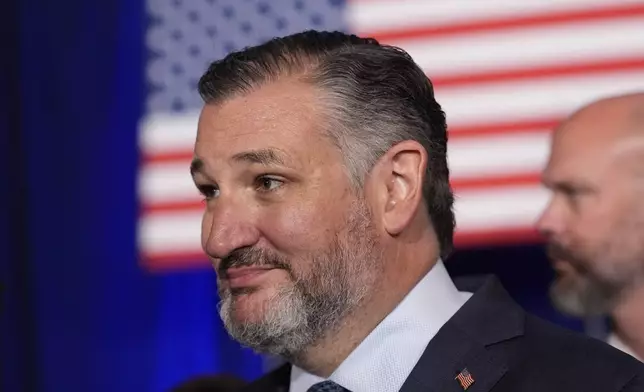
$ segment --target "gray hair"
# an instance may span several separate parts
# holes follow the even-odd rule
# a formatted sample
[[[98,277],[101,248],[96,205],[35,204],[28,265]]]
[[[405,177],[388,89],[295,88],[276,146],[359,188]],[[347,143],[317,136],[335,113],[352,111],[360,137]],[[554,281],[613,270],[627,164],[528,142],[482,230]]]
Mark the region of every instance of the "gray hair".
[[[308,31],[271,40],[263,44],[230,54],[223,59],[213,62],[199,81],[199,92],[206,103],[220,102],[234,96],[251,92],[264,84],[286,77],[292,77],[311,84],[320,89],[322,106],[330,116],[325,130],[342,152],[350,179],[357,188],[361,188],[367,175],[380,157],[396,144],[406,140],[414,140],[421,144],[429,154],[423,189],[424,198],[441,250],[441,257],[446,258],[452,250],[455,224],[453,209],[454,198],[449,182],[449,170],[447,164],[447,137],[445,115],[435,98],[432,83],[406,52],[399,48],[379,44],[374,38],[363,38],[338,32]]]

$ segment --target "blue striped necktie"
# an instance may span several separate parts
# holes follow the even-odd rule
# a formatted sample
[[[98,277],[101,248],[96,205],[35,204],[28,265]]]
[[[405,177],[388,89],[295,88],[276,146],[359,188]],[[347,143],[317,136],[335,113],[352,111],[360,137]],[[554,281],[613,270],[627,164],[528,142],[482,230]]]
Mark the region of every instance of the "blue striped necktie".
[[[339,385],[332,381],[326,380],[327,381],[320,382],[315,384],[308,389],[307,392],[350,392],[349,390]]]

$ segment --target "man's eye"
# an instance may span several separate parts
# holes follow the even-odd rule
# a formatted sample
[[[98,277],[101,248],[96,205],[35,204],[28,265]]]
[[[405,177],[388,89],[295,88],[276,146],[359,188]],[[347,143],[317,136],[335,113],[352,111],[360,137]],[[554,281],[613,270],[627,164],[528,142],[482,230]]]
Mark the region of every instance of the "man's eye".
[[[575,188],[568,188],[564,190],[564,194],[570,199],[576,199],[581,194],[580,190],[579,190]]]
[[[197,188],[201,194],[207,200],[217,197],[219,193],[219,191],[216,186],[210,185],[198,185]]]
[[[273,177],[265,176],[261,176],[257,178],[257,189],[262,192],[269,192],[274,191],[281,187],[285,183],[281,180]]]

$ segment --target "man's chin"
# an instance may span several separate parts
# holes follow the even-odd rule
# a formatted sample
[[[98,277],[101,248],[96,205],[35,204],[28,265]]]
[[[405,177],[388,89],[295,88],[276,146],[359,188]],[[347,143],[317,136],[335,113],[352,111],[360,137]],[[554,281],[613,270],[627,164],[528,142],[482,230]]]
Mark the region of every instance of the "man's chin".
[[[549,295],[551,301],[554,307],[559,311],[570,316],[577,317],[582,317],[586,316],[584,307],[577,294],[568,288],[566,289],[562,288],[558,283],[554,283],[550,288]]]
[[[275,299],[274,290],[269,288],[265,288],[255,287],[257,288],[238,289],[231,291],[223,302],[223,305],[234,323],[245,324],[249,323],[252,324],[260,322],[265,318],[268,310]]]
[[[555,308],[564,313],[574,317],[592,317],[604,315],[610,310],[610,301],[608,296],[601,295],[601,289],[580,277],[568,278],[569,279],[561,278],[557,279],[550,288],[549,296]]]

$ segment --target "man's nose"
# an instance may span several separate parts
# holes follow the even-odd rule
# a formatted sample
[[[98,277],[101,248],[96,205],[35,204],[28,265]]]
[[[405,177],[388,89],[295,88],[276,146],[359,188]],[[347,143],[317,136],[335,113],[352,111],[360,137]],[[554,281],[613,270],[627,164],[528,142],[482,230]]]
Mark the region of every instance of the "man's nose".
[[[248,209],[233,203],[224,204],[217,201],[217,205],[208,209],[204,215],[202,226],[202,246],[205,252],[212,258],[221,259],[229,255],[234,250],[255,245],[259,240],[260,234],[255,226],[252,214]]]
[[[537,220],[536,225],[538,231],[543,237],[547,239],[562,231],[563,225],[563,212],[558,202],[553,197]]]

